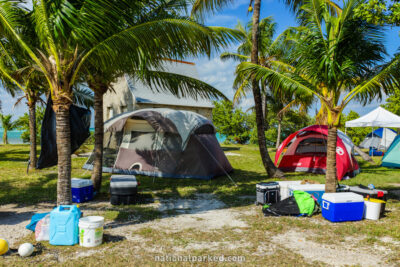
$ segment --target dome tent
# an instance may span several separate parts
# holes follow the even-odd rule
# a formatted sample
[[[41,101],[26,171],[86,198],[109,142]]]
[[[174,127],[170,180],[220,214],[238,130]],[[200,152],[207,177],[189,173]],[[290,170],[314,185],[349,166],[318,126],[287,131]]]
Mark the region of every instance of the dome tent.
[[[105,122],[104,129],[103,172],[127,174],[136,174],[160,177],[209,179],[231,172],[232,168],[221,148],[215,136],[215,129],[211,121],[200,115],[193,112],[159,108],[153,109],[143,109],[120,114]],[[93,169],[93,157],[92,155],[84,166],[85,169]]]
[[[289,172],[294,171],[298,172],[325,173],[326,169],[327,141],[328,129],[326,125],[312,125],[295,132],[285,139],[278,149],[275,156],[275,165],[283,171]],[[351,177],[356,175],[359,171],[359,166],[353,155],[353,151],[354,145],[349,137],[342,132],[338,131],[336,155],[337,178],[340,180],[347,175]],[[283,155],[280,161],[279,160],[282,153]],[[287,148],[286,152],[283,151]]]
[[[372,132],[367,135],[360,145],[361,148],[369,149],[371,147],[380,150],[387,150],[395,138],[396,138],[397,134],[393,129],[387,128],[378,128]]]
[[[382,163],[381,165],[385,167],[398,168],[400,168],[400,135],[398,135],[392,143],[387,151],[384,155],[382,159]]]

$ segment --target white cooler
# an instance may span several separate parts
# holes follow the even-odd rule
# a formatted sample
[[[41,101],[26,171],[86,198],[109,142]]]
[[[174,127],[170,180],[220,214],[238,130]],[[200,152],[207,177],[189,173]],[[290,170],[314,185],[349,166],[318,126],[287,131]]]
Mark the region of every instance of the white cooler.
[[[296,185],[300,185],[302,181],[300,180],[296,181],[277,181],[278,185],[279,183],[280,191],[280,201],[281,201],[289,197],[290,196],[289,191],[289,186]]]

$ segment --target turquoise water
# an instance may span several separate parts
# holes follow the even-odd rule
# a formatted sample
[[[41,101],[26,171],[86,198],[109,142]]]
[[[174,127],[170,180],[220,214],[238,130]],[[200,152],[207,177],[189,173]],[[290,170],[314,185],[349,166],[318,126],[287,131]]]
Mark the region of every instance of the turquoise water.
[[[8,142],[11,144],[22,144],[23,142],[21,138],[22,131],[16,130],[12,130],[14,131],[8,131]],[[3,131],[4,130],[0,128],[0,143],[2,143]]]
[[[16,130],[12,130],[14,131],[8,131],[8,140],[10,144],[21,144],[23,143],[21,137],[22,131]],[[218,133],[217,132],[216,137],[219,143],[222,143],[226,138]],[[0,143],[2,143],[3,130],[0,127]],[[94,131],[94,128],[90,128],[90,131]]]

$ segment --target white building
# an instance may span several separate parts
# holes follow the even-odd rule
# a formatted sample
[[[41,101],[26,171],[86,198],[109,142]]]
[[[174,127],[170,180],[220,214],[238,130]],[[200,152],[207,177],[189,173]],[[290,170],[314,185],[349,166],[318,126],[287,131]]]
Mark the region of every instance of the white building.
[[[188,96],[184,97],[178,97],[168,92],[161,90],[157,91],[144,84],[140,81],[135,81],[127,75],[119,78],[117,82],[113,85],[115,92],[110,91],[105,94],[103,106],[105,111],[104,118],[106,120],[120,113],[146,108],[168,108],[192,111],[200,114],[212,120],[212,110],[214,106],[210,100],[201,98],[195,99]],[[194,63],[182,61],[170,60],[166,60],[164,65],[165,71],[199,79],[196,67]]]

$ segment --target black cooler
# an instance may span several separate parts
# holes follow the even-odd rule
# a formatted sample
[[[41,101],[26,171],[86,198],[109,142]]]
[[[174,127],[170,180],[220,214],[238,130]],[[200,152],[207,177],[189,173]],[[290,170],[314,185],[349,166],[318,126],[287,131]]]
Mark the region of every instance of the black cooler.
[[[138,189],[138,183],[134,175],[112,175],[110,181],[110,187],[111,201],[110,199],[112,205],[118,205],[125,204],[123,205],[133,204],[136,202]]]
[[[256,205],[261,204],[263,205],[267,203],[275,203],[279,201],[279,190],[280,192],[279,184],[276,182],[272,182],[264,183],[266,182],[262,183],[258,183],[256,186]]]

